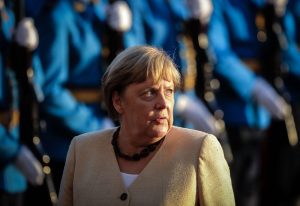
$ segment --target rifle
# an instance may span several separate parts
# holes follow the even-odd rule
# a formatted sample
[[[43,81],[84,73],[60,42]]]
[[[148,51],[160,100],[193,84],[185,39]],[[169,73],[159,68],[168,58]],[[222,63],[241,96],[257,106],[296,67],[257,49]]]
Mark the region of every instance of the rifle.
[[[18,84],[19,98],[20,123],[19,126],[20,138],[33,152],[39,159],[42,164],[50,199],[53,206],[57,204],[57,193],[56,193],[51,174],[50,161],[50,157],[46,153],[43,148],[41,140],[39,136],[40,132],[39,105],[43,100],[43,94],[38,86],[34,81],[35,75],[34,71],[32,67],[32,59],[33,53],[30,49],[18,44],[15,40],[12,44],[11,63],[11,68],[15,71]],[[18,23],[24,18],[25,14],[24,0],[15,0],[14,5],[14,12],[16,19],[15,23],[15,27],[17,27]]]
[[[190,72],[190,78],[186,81],[188,85],[185,85],[185,87],[194,88],[197,96],[204,101],[206,105],[212,113],[216,120],[215,124],[218,130],[218,134],[217,136],[223,149],[225,157],[228,163],[232,163],[233,157],[230,145],[228,139],[228,137],[223,118],[223,112],[218,106],[215,96],[215,92],[219,87],[219,81],[213,76],[213,72],[214,60],[211,53],[208,49],[207,25],[202,25],[198,19],[190,19],[186,24],[186,34],[184,40],[186,46],[190,53],[188,58],[196,60],[192,65],[195,65],[194,71]]]
[[[293,115],[292,111],[292,107],[290,103],[290,95],[285,85],[284,77],[288,70],[287,65],[282,62],[281,57],[281,52],[287,49],[288,45],[288,41],[283,29],[282,24],[283,18],[277,14],[276,10],[274,5],[267,4],[263,11],[262,10],[265,20],[265,30],[267,39],[265,43],[266,45],[264,54],[268,54],[263,57],[261,61],[263,66],[265,75],[268,79],[269,76],[269,81],[272,82],[274,87],[285,100],[288,104],[284,118],[284,121],[288,139],[290,145],[293,146],[297,145],[298,141],[298,136]],[[271,71],[266,69],[270,67]]]

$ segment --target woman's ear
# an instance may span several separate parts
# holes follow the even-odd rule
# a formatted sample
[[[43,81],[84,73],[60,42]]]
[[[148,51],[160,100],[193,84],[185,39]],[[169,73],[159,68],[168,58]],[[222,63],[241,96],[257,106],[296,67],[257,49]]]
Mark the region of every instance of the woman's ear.
[[[120,92],[115,92],[117,91],[113,92],[112,97],[112,102],[115,109],[119,114],[122,114],[123,113],[123,109],[121,101],[121,97],[119,93]]]

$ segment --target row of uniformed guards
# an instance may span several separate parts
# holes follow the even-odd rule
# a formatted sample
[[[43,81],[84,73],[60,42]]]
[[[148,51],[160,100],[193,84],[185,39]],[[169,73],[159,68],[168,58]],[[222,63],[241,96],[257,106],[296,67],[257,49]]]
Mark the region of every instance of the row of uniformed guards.
[[[15,68],[17,62],[13,52],[13,44],[17,44],[27,50],[26,39],[24,35],[23,42],[16,38],[24,32],[33,31],[32,22],[27,19],[21,22],[17,22],[15,14],[13,10],[16,6],[12,1],[5,0],[0,2],[0,70],[0,155],[0,205],[23,205],[24,193],[27,188],[27,182],[36,185],[42,184],[43,180],[43,174],[41,165],[38,160],[41,157],[35,157],[33,153],[29,148],[33,149],[33,136],[29,137],[21,137],[20,132],[20,114],[19,110],[20,106],[20,89],[22,86],[20,80],[21,72]],[[42,84],[42,71],[40,67],[39,60],[37,55],[33,55],[31,60],[33,70],[30,71],[36,75],[31,77],[33,78],[31,83],[37,86]],[[29,128],[32,126],[32,122],[27,122]],[[25,28],[27,26],[31,27],[29,30]],[[35,39],[35,34],[32,35],[33,39]]]
[[[298,144],[291,148],[286,140],[286,136],[280,137],[277,134],[281,132],[279,127],[283,125],[276,123],[271,128],[271,132],[275,138],[269,141],[270,145],[269,154],[270,154],[269,161],[269,171],[267,174],[269,178],[267,183],[269,191],[266,195],[266,200],[273,200],[272,204],[276,205],[289,204],[297,205],[300,201],[300,191],[299,187],[300,181],[300,164],[299,160],[300,156],[300,145]],[[284,20],[282,33],[287,37],[287,47],[282,54],[284,61],[282,62],[288,65],[288,71],[285,71],[282,76],[285,84],[289,102],[292,107],[292,113],[295,120],[297,133],[300,134],[300,86],[299,82],[300,76],[299,62],[300,50],[299,44],[300,36],[300,1],[296,0],[289,0],[287,6],[287,10]],[[275,200],[273,196],[276,196]]]
[[[275,118],[283,119],[286,114],[283,109],[286,105],[279,96],[279,91],[275,91],[276,86],[271,78],[277,69],[263,63],[274,51],[269,49],[277,42],[269,42],[270,35],[266,29],[268,16],[263,15],[266,8],[279,2],[275,1],[253,0],[242,1],[234,0],[214,0],[214,12],[211,19],[209,31],[209,39],[216,57],[216,64],[214,68],[214,72],[221,82],[220,89],[217,94],[217,99],[224,112],[224,117],[229,135],[235,160],[231,169],[237,204],[242,205],[295,205],[299,194],[299,187],[294,187],[292,182],[284,183],[287,177],[292,176],[295,171],[288,166],[296,156],[289,153],[299,146],[295,140],[290,146],[285,130],[274,132],[271,126],[276,122],[284,122]],[[299,105],[299,86],[300,70],[299,66],[300,60],[299,50],[295,48],[295,39],[289,38],[286,49],[280,49],[279,62],[289,66],[285,74],[287,78],[284,80],[292,98],[291,105]],[[282,24],[283,32],[289,36],[299,27],[291,17],[290,1],[285,9]],[[273,62],[278,61],[275,56]]]
[[[9,78],[9,71],[6,66],[6,62],[9,55],[6,51],[8,51],[8,47],[12,37],[12,32],[9,30],[14,27],[14,22],[12,10],[8,8],[3,6],[1,9],[1,35],[0,39],[1,45],[1,50],[0,81],[0,114],[1,118],[0,123],[0,154],[1,152],[0,163],[1,167],[0,172],[1,180],[0,184],[1,196],[1,204],[5,204],[9,201],[22,202],[22,194],[26,189],[26,179],[18,169],[14,166],[13,162],[18,152],[20,145],[19,141],[18,128],[18,120],[15,121],[15,123],[11,124],[11,119],[9,118],[11,109],[17,111],[16,99],[13,106],[11,106],[12,102],[12,93],[10,93],[11,89],[9,85],[9,81],[14,77]],[[5,202],[4,198],[11,199]],[[16,85],[13,90],[16,91]]]
[[[83,133],[111,127],[113,126],[113,122],[108,118],[104,110],[101,109],[101,101],[100,88],[101,78],[104,71],[104,64],[102,56],[103,48],[102,36],[105,25],[107,1],[80,1],[59,0],[55,1],[44,1],[40,11],[36,11],[34,5],[35,1],[29,1],[28,10],[29,14],[34,18],[39,33],[40,43],[37,51],[40,56],[42,67],[44,71],[44,83],[43,88],[45,99],[41,106],[42,110],[41,114],[46,123],[46,129],[41,134],[44,145],[52,160],[51,166],[56,189],[59,190],[59,187],[66,156],[70,141],[76,135]],[[36,205],[43,204],[43,198],[38,201],[30,202],[31,205]]]

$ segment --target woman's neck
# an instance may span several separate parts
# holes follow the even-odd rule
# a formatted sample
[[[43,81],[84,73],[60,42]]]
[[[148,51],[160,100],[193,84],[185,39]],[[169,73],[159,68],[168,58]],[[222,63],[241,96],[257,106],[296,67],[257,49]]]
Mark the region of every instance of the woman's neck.
[[[127,157],[125,155],[125,157],[119,154],[116,154],[116,158],[121,172],[123,172],[131,174],[140,174],[143,170],[154,157],[159,150],[159,149],[162,145],[163,142],[162,141],[158,143],[154,150],[150,152],[145,156],[142,155],[144,150],[141,152],[136,153],[131,156]],[[138,154],[138,157],[135,155]]]
[[[149,145],[154,143],[158,141],[164,137],[157,137],[147,136],[147,134],[139,132],[138,130],[133,130],[132,127],[128,128],[122,125],[120,128],[118,139],[118,140],[120,147],[124,147],[124,151],[127,151],[129,154],[130,152],[134,153],[148,146]]]
[[[122,132],[122,128],[121,128],[117,138],[117,141],[118,145],[122,152],[128,155],[132,155],[142,151],[143,149],[154,144],[163,138],[154,138],[127,132]]]

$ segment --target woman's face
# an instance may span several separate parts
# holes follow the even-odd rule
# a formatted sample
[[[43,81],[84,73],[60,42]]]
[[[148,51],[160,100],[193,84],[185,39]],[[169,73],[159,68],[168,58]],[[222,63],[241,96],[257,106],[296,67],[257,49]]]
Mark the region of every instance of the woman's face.
[[[121,126],[127,129],[132,130],[130,132],[135,135],[146,136],[152,138],[165,136],[169,130],[173,123],[174,92],[174,85],[172,81],[161,80],[156,84],[154,84],[152,79],[149,79],[141,83],[130,84],[121,95],[116,93],[113,96],[113,102],[116,109],[120,113],[120,118]]]

